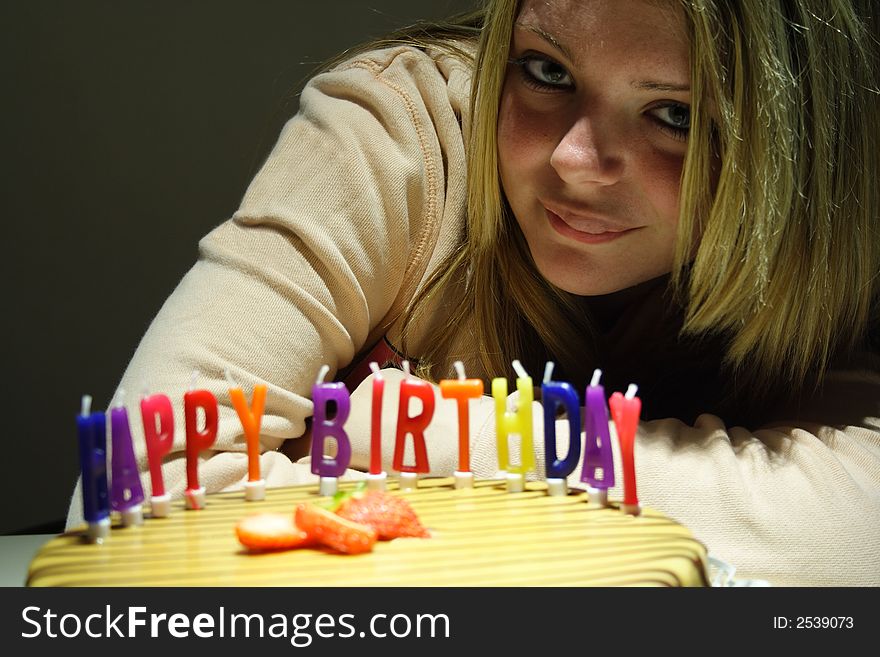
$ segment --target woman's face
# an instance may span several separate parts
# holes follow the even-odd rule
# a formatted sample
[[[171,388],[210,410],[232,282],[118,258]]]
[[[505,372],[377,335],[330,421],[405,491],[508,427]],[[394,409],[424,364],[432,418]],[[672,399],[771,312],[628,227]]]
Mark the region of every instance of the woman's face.
[[[513,34],[508,69],[501,98],[498,131],[499,162],[504,191],[541,274],[559,288],[578,295],[601,295],[621,290],[671,271],[678,217],[680,178],[687,144],[690,100],[689,49],[683,17],[669,4],[648,0],[524,0]]]

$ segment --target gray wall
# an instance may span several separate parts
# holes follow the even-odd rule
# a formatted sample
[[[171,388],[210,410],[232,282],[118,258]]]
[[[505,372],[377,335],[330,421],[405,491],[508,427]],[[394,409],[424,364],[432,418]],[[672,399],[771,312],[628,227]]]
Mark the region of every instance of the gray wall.
[[[230,216],[286,119],[296,111],[296,91],[315,64],[350,45],[421,18],[435,18],[473,7],[477,0],[328,0],[318,3],[289,0],[70,0],[5,0],[0,7],[0,69],[4,83],[0,111],[4,239],[2,343],[5,462],[0,475],[0,533],[59,529],[79,467],[75,419],[82,394],[93,394],[97,407],[105,407],[143,332],[161,304],[196,258],[198,238]]]

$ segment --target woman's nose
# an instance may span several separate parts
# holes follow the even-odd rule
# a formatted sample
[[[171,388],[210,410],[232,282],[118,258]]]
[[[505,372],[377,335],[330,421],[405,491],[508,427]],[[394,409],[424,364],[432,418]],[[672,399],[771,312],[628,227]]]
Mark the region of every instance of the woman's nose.
[[[572,124],[553,151],[550,161],[551,165],[565,182],[570,184],[593,183],[608,185],[618,181],[623,171],[623,159],[615,137],[609,131],[597,126],[597,122],[582,116]]]

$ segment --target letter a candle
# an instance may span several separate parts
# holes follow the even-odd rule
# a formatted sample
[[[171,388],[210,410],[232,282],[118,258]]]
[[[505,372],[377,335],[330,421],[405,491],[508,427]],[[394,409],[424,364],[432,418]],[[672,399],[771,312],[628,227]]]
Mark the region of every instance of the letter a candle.
[[[311,470],[320,477],[319,490],[320,495],[334,495],[338,487],[338,477],[342,476],[350,461],[351,455],[351,443],[343,427],[350,413],[350,395],[344,383],[325,383],[324,379],[329,371],[329,366],[323,365],[320,370],[313,388],[313,397],[314,411],[312,431]],[[337,452],[335,458],[325,455],[324,447],[327,437],[332,437],[336,440]],[[336,412],[332,418],[328,418],[328,409],[331,402],[335,402]]]
[[[601,370],[596,369],[591,382],[586,391],[585,448],[581,480],[588,484],[590,500],[603,506],[607,506],[607,490],[614,486],[613,453],[610,438],[608,410],[604,390],[600,384]],[[601,468],[601,477],[597,474]]]
[[[111,503],[112,509],[120,514],[124,526],[139,525],[143,523],[142,506],[144,495],[134,452],[127,411],[123,403],[125,393],[121,388],[117,394],[115,403],[110,412],[111,423],[112,456]]]
[[[542,388],[542,401],[544,412],[544,429],[546,476],[549,494],[555,496],[567,495],[568,490],[566,478],[575,468],[580,457],[581,424],[580,419],[580,407],[577,393],[569,383],[551,381],[554,363],[547,362]],[[569,426],[569,442],[567,456],[560,460],[557,455],[556,434],[556,412],[561,407],[565,409]]]
[[[400,473],[400,490],[411,489],[417,487],[418,473],[426,473],[430,471],[424,433],[433,416],[435,406],[434,391],[429,383],[411,376],[408,361],[403,361],[402,365],[406,376],[401,382],[393,464],[393,468]],[[415,461],[413,465],[404,465],[406,435],[412,435]],[[422,402],[422,411],[413,417],[409,415],[410,399],[416,397]]]
[[[505,472],[508,492],[521,492],[524,487],[524,475],[535,468],[532,434],[532,403],[534,395],[532,380],[519,361],[515,360],[512,365],[517,374],[517,389],[519,393],[518,408],[514,411],[507,411],[507,380],[503,378],[495,378],[492,382],[492,395],[495,401],[498,462],[499,470]],[[508,441],[510,435],[518,435],[520,439],[520,464],[516,467],[510,463],[510,458]]]
[[[456,400],[458,416],[458,426],[459,456],[458,469],[454,474],[455,488],[473,488],[473,474],[470,470],[469,453],[469,400],[481,397],[483,393],[483,382],[479,379],[467,379],[462,361],[455,361],[454,366],[458,376],[457,380],[442,380],[439,385],[442,397]]]
[[[81,414],[77,418],[81,470],[84,518],[88,524],[86,537],[90,542],[99,543],[108,535],[110,526],[106,458],[106,420],[104,412],[91,412],[92,397],[87,395],[82,398]]]
[[[172,405],[170,400],[166,395],[157,394],[152,396],[143,398],[140,403],[152,487],[151,500],[151,517],[166,517],[170,510],[170,496],[165,490],[162,469],[162,458],[169,453],[173,445],[174,429],[174,421]]]
[[[224,374],[230,386],[228,393],[232,404],[236,411],[244,431],[246,443],[248,462],[248,480],[245,485],[245,501],[259,501],[265,499],[265,480],[261,477],[260,462],[260,433],[261,423],[264,411],[267,388],[263,383],[254,385],[250,408],[245,399],[244,392],[231,376],[231,372],[227,369]]]
[[[641,407],[641,400],[636,396],[637,386],[631,383],[625,396],[618,392],[613,393],[609,400],[610,411],[616,427],[620,449],[623,473],[623,502],[621,507],[623,511],[632,515],[640,515],[640,510],[636,487],[636,476],[634,462],[634,445]]]

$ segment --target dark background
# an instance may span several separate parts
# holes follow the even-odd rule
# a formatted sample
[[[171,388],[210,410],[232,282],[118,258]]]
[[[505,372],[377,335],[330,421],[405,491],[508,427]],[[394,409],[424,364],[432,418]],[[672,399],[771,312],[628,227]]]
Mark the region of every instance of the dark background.
[[[75,419],[83,393],[93,395],[96,408],[105,408],[130,357],[156,311],[197,257],[198,238],[231,215],[286,120],[296,112],[297,93],[310,72],[323,60],[352,45],[422,18],[436,18],[474,7],[478,0],[328,0],[318,3],[288,0],[0,0],[0,131],[3,231],[2,389],[4,461],[0,475],[0,534],[60,531],[79,467]]]

